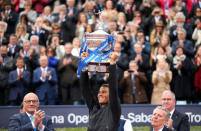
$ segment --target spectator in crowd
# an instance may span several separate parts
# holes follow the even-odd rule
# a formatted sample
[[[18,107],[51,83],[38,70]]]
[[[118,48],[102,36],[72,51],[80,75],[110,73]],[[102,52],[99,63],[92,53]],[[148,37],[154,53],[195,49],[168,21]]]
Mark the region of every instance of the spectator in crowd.
[[[136,103],[138,104],[143,103],[147,103],[148,101],[148,100],[145,89],[146,88],[147,80],[147,79],[144,72],[139,72],[138,70],[138,66],[136,62],[134,61],[130,61],[129,66],[129,70],[125,71],[124,70],[124,75],[120,82],[120,86],[124,89],[122,90],[123,94],[123,104],[132,104]]]
[[[132,20],[132,21],[127,22],[130,24],[135,24],[139,26],[139,28],[143,28],[144,27],[142,14],[141,13],[140,11],[135,11],[134,16]]]
[[[123,72],[128,69],[129,61],[128,56],[127,54],[122,52],[122,47],[120,43],[116,42],[114,45],[114,50],[113,48],[114,52],[116,52],[119,56],[119,57],[116,62],[117,66],[117,76],[119,82],[123,76]],[[121,93],[120,91],[119,93]]]
[[[33,72],[33,71],[36,67],[37,60],[39,56],[38,55],[35,51],[34,48],[32,51],[31,46],[29,41],[25,41],[23,44],[23,48],[20,50],[16,56],[17,57],[15,58],[20,57],[24,58],[24,64],[25,62],[24,69],[29,71],[32,72]]]
[[[193,64],[191,60],[185,55],[183,47],[179,46],[176,49],[176,54],[173,59],[172,63],[171,68],[173,74],[172,85],[171,87],[173,92],[176,94],[176,98],[180,100],[187,100],[188,103],[190,99],[192,94],[192,82],[192,70]]]
[[[31,75],[29,71],[24,70],[24,59],[20,57],[18,57],[16,63],[16,65],[17,69],[12,71],[9,73],[9,77],[8,81],[10,89],[9,94],[8,100],[10,105],[18,105],[22,102],[25,95],[26,94],[30,91],[29,86],[31,79]]]
[[[186,18],[182,12],[177,12],[175,18],[176,24],[171,27],[170,26],[169,34],[171,42],[175,41],[176,39],[177,41],[178,36],[177,38],[177,33],[180,28],[184,28],[187,32],[186,33],[186,38],[190,40],[191,40],[192,36],[192,29],[190,25],[186,24],[185,19],[186,21]]]
[[[46,111],[38,110],[38,108],[40,103],[37,95],[33,93],[30,93],[26,94],[23,100],[23,105],[24,111],[23,113],[15,114],[14,115],[10,117],[9,122],[8,128],[10,131],[19,130],[37,130],[52,131],[54,130],[52,122],[50,116],[46,115],[45,112]]]
[[[134,13],[136,9],[136,3],[134,3],[134,0],[125,0],[124,3],[124,8],[122,12],[124,12],[126,16],[127,21],[131,21],[133,18]]]
[[[201,19],[197,19],[196,22],[196,27],[193,32],[192,37],[193,40],[195,40],[195,47],[194,45],[195,49],[200,45],[201,45]],[[201,8],[200,11],[201,13]]]
[[[156,23],[160,20],[163,21],[163,24],[166,25],[166,19],[164,14],[163,13],[162,9],[160,7],[156,6],[153,10],[151,15],[144,20],[144,27],[146,34],[146,35],[150,36],[151,32],[154,28]]]
[[[196,98],[197,96],[196,101],[199,102],[201,101],[200,97],[201,95],[200,96],[201,92],[201,78],[200,80],[201,76],[201,45],[197,48],[197,52],[195,56],[195,68],[196,66],[195,76],[194,85],[196,89]]]
[[[42,25],[43,25],[43,21],[42,17],[38,17],[36,20],[34,25],[32,25],[32,30],[31,35],[37,35],[39,38],[39,45],[44,46],[46,46],[46,42],[48,38],[49,33],[47,29],[46,31],[45,27],[44,29]]]
[[[19,45],[18,44],[18,39],[16,35],[15,34],[11,34],[13,35],[10,35],[8,47],[8,55],[14,58],[16,57],[17,53],[19,53],[19,51],[20,51],[22,47]]]
[[[69,0],[65,1],[67,2],[67,11],[65,15],[65,17],[61,24],[62,26],[63,37],[64,43],[68,42],[72,42],[73,39],[75,35],[76,25],[79,12],[79,11],[75,6],[75,0]]]
[[[97,12],[97,13],[101,10],[96,11],[95,8],[95,1],[86,1],[83,6],[84,10],[83,9],[83,13],[86,13],[87,21],[88,24],[93,25],[96,23],[96,14],[94,13]],[[94,11],[95,9],[95,12]]]
[[[167,63],[170,64],[170,62],[168,58],[167,59],[166,48],[163,47],[159,45],[157,48],[157,54],[155,55],[151,54],[151,59],[150,59],[152,63],[151,64],[151,69],[153,72],[156,68],[156,63],[160,60],[166,60]]]
[[[59,84],[61,89],[62,95],[62,101],[61,99],[62,104],[71,104],[73,103],[71,98],[72,96],[70,95],[75,95],[77,94],[72,94],[71,91],[73,81],[76,77],[76,73],[78,68],[78,61],[79,59],[71,54],[72,49],[72,45],[71,43],[67,43],[65,46],[65,55],[59,62],[58,69],[59,79],[60,77]]]
[[[146,18],[150,16],[154,7],[156,6],[155,0],[143,0],[141,5],[140,6],[140,10],[143,15],[144,18]]]
[[[179,28],[178,30],[177,28],[177,37],[178,39],[173,42],[172,45],[172,54],[175,55],[176,53],[176,47],[179,46],[183,47],[183,48],[185,52],[186,56],[192,58],[194,54],[194,50],[193,46],[194,46],[192,42],[193,41],[191,41],[187,39],[186,40],[187,35],[187,31],[183,28]]]
[[[126,27],[127,22],[125,14],[123,12],[119,12],[118,14],[117,21],[117,27],[118,29],[116,30],[120,31],[124,31],[124,30]]]
[[[31,49],[33,52],[34,53],[39,54],[40,45],[39,44],[39,37],[36,35],[32,35],[30,39]]]
[[[116,21],[110,21],[109,24],[109,26],[107,30],[108,33],[111,34],[117,31],[117,25]]]
[[[81,43],[79,38],[77,37],[76,36],[73,40],[72,45],[73,47],[71,53],[73,56],[79,57],[80,49],[80,47]]]
[[[45,6],[43,10],[43,11],[40,16],[45,20],[47,19],[48,20],[52,23],[53,21],[52,12],[51,11],[51,7],[49,6]]]
[[[175,3],[174,7],[173,7],[176,11],[177,12],[182,12],[184,15],[187,20],[188,18],[188,11],[186,7],[182,5],[184,4],[181,4],[184,2],[181,0],[177,0]]]
[[[161,41],[162,36],[167,35],[168,35],[168,33],[165,28],[163,23],[164,22],[160,20],[158,21],[157,21],[154,28],[151,33],[150,37],[151,51],[152,49],[151,53],[155,55],[156,55],[157,50],[156,50]]]
[[[133,55],[130,57],[130,61],[133,60],[139,65],[139,71],[147,73],[146,72],[148,71],[149,67],[149,56],[141,51],[143,51],[142,45],[140,43],[136,43],[134,46],[134,55]]]
[[[9,35],[14,33],[15,31],[16,26],[18,19],[18,14],[15,13],[12,7],[13,5],[11,0],[5,0],[3,4],[3,10],[1,11],[0,20],[4,21],[5,22],[9,25],[7,28],[6,34]]]
[[[170,8],[172,9],[169,9],[168,13],[169,11],[168,16],[169,17],[165,20],[167,20],[167,24],[166,29],[169,31],[172,26],[176,25],[175,18],[177,12],[176,12],[175,8]]]
[[[170,90],[170,83],[172,79],[172,73],[169,69],[168,67],[168,63],[163,59],[159,60],[158,59],[156,70],[153,72],[152,77],[152,82],[154,86],[152,94],[151,103],[152,104],[161,104],[161,100],[157,98],[160,98],[164,90]]]
[[[170,41],[169,36],[162,36],[160,44],[160,46],[166,50],[166,53],[168,60],[166,60],[171,62],[173,57],[172,54],[172,49],[170,45]]]
[[[5,32],[6,32],[7,28],[7,23],[3,21],[0,21],[0,45],[7,45],[8,43],[7,37],[8,37]]]
[[[16,28],[16,33],[15,33],[17,37],[18,41],[18,44],[21,46],[23,46],[23,41],[24,43],[27,39],[28,41],[29,36],[29,32],[28,34],[27,31],[26,26],[22,24],[18,24]]]
[[[12,57],[9,57],[8,54],[7,50],[7,46],[3,45],[0,48],[0,82],[1,80],[0,85],[0,105],[5,105],[7,104],[8,94],[8,85],[9,73],[12,69],[13,71],[13,61]]]
[[[151,120],[151,124],[153,128],[153,131],[172,131],[172,130],[166,127],[166,123],[167,124],[170,117],[170,113],[166,108],[159,106],[155,108],[153,112]]]
[[[23,10],[20,14],[20,18],[23,17],[21,16],[25,14],[27,16],[28,20],[27,24],[28,23],[34,24],[37,18],[37,12],[34,10],[32,10],[32,1],[28,0],[26,2],[25,0],[24,7],[24,12]]]
[[[117,21],[118,13],[116,9],[114,9],[114,4],[112,0],[107,0],[106,2],[104,11],[106,12],[108,16],[108,20],[111,21]]]
[[[27,33],[30,35],[32,31],[32,26],[31,28],[32,23],[31,25],[26,14],[22,14],[19,19],[19,23],[17,24],[21,24],[26,27]]]
[[[176,101],[175,94],[172,92],[168,90],[166,91],[164,91],[161,98],[163,100],[161,100],[162,102],[161,103],[163,107],[167,109],[170,113],[170,120],[168,122],[168,128],[178,131],[190,131],[190,125],[188,119],[189,119],[188,116],[182,113],[181,113],[176,109],[175,108]]]
[[[97,97],[94,91],[94,87],[91,86],[90,83],[87,72],[82,72],[81,77],[81,83],[82,93],[85,100],[88,108],[89,110],[89,123],[88,130],[108,130],[110,131],[117,130],[119,126],[121,111],[117,88],[118,84],[116,71],[116,67],[115,62],[118,57],[117,53],[113,52],[111,55],[110,60],[109,73],[109,77],[108,81],[109,85],[107,84],[103,84],[100,88]]]
[[[63,59],[63,57],[65,54],[65,49],[64,45],[61,44],[61,42],[60,38],[58,34],[53,34],[51,38],[51,43],[48,45],[51,47],[55,50],[55,56],[59,61],[62,57]]]
[[[190,17],[194,17],[192,16],[196,15],[196,11],[194,11],[198,8],[201,8],[201,4],[200,6],[201,1],[199,0],[195,0],[195,3],[193,3],[193,6],[190,13]]]
[[[75,31],[76,36],[80,39],[81,42],[83,40],[85,32],[85,28],[88,22],[87,21],[87,17],[85,13],[80,13],[79,16],[78,21],[76,25],[76,33]]]
[[[201,7],[197,7],[195,10],[195,15],[192,16],[190,20],[190,23],[189,24],[193,27],[191,28],[195,29],[197,25],[197,20],[200,20],[201,22],[201,17],[200,19],[201,15]]]
[[[48,59],[48,67],[51,67],[55,69],[56,71],[57,69],[57,67],[59,62],[57,58],[55,58],[55,50],[50,46],[48,47],[47,48],[47,54],[46,52]]]
[[[49,31],[48,42],[50,43],[46,44],[49,46],[51,42],[51,40],[53,36],[53,35],[57,34],[59,37],[59,42],[58,40],[59,44],[60,45],[64,45],[62,37],[63,37],[63,32],[61,32],[61,24],[57,23],[53,23],[51,29],[52,27],[52,31],[50,33]]]
[[[56,103],[57,95],[57,86],[58,80],[55,69],[51,67],[48,67],[48,57],[46,56],[40,56],[39,62],[41,66],[34,70],[33,77],[33,83],[35,86],[35,92],[39,97],[40,103],[43,105],[54,105]]]
[[[127,33],[123,32],[119,31],[117,35],[117,37],[116,41],[121,44],[121,49],[122,47],[121,52],[128,54],[126,55],[130,55],[129,48],[130,50],[130,43],[129,39],[126,34]],[[116,27],[116,22],[114,26]]]

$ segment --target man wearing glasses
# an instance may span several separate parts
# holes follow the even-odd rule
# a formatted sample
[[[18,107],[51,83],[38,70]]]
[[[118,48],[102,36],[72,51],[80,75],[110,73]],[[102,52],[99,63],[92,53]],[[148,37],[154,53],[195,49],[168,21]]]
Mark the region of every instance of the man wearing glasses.
[[[8,127],[9,131],[17,131],[15,130],[24,131],[52,131],[54,130],[51,119],[49,116],[45,115],[45,112],[41,110],[37,110],[39,106],[40,103],[37,95],[33,93],[29,93],[24,97],[23,102],[24,113],[21,113],[13,115],[9,120],[9,125]]]

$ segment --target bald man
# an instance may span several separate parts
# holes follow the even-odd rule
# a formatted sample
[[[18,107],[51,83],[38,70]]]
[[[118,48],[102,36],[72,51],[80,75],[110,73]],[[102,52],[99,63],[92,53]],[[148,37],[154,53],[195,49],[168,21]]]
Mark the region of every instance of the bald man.
[[[8,130],[11,131],[47,131],[52,131],[54,130],[51,119],[49,116],[45,115],[45,112],[41,110],[38,110],[39,105],[40,103],[37,95],[33,93],[29,93],[27,94],[26,94],[23,100],[23,105],[24,113],[21,113],[13,115],[9,120]]]

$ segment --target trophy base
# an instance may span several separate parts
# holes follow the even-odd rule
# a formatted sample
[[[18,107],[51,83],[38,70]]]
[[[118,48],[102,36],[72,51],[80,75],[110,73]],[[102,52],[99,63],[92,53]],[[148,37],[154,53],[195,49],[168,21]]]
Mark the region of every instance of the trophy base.
[[[95,72],[99,73],[97,72],[104,73],[108,73],[109,72],[107,67],[111,64],[108,62],[91,62],[82,70],[90,72]]]

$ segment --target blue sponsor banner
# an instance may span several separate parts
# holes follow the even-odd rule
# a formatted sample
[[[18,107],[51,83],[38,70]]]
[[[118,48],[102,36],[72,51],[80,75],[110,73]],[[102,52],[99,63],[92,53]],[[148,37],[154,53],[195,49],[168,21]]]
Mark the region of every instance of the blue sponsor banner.
[[[87,127],[88,123],[88,110],[86,106],[64,106],[59,105],[55,106],[40,106],[39,108],[45,111],[47,115],[51,116],[55,128],[59,128],[78,127]],[[131,121],[133,126],[150,126],[150,122],[151,116],[153,109],[157,106],[151,105],[121,105],[122,107],[122,116],[120,116],[130,120]],[[192,126],[201,126],[201,105],[180,105],[176,107],[177,110],[188,115],[190,124]],[[9,117],[19,112],[19,107],[15,106],[8,106],[6,107],[0,107],[0,128],[7,128],[8,126]]]

